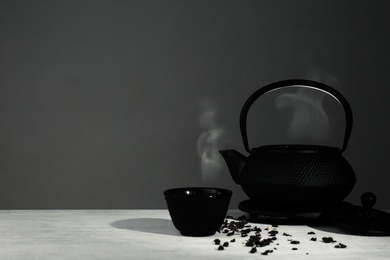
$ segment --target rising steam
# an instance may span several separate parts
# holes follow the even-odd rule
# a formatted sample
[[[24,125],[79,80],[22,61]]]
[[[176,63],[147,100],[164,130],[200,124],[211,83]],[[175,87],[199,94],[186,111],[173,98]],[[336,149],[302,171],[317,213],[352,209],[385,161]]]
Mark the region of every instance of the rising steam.
[[[288,108],[292,109],[292,115],[288,132],[289,136],[297,140],[297,139],[308,138],[312,140],[322,140],[329,136],[330,130],[330,126],[328,116],[323,106],[324,97],[328,95],[323,92],[297,86],[297,90],[293,93],[285,93],[278,96],[275,102],[277,108]],[[313,66],[306,60],[307,66],[311,69],[308,69],[306,77],[311,80],[323,82],[330,85],[338,84],[337,78]]]
[[[323,94],[319,94],[315,91],[305,88],[298,88],[295,93],[284,93],[277,97],[276,102],[276,107],[281,108],[292,108],[292,117],[290,123],[288,134],[295,139],[305,138],[316,139],[324,139],[329,134],[329,122],[328,117],[323,107],[323,100],[324,96]]]
[[[201,99],[198,104],[200,109],[199,126],[202,128],[202,132],[198,139],[197,146],[197,150],[201,163],[201,172],[202,180],[206,182],[216,180],[222,167],[223,163],[219,154],[219,143],[222,136],[224,132],[222,128],[218,125],[217,121],[218,113],[217,104],[213,101],[209,99]]]

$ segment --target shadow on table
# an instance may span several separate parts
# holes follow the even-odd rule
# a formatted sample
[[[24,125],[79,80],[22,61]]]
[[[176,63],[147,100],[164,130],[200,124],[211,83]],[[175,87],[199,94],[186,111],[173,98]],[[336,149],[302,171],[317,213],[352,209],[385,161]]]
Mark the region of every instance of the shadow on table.
[[[314,229],[327,232],[336,234],[351,235],[356,236],[360,236],[365,235],[356,231],[344,228],[339,226],[331,225],[327,225],[323,224],[325,225],[307,225],[310,227]]]
[[[179,230],[178,232],[173,225],[172,221],[167,219],[151,218],[136,218],[134,219],[129,219],[119,220],[111,223],[111,227],[112,226],[116,228],[130,230],[157,234],[177,236],[180,236]]]

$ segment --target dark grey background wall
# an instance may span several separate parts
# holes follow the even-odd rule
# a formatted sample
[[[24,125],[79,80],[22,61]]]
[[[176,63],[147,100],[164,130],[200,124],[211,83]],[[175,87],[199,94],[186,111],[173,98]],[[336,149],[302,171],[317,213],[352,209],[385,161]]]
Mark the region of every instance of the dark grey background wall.
[[[0,209],[39,208],[165,208],[163,189],[184,186],[217,186],[232,189],[234,193],[231,207],[235,208],[246,196],[231,178],[216,150],[231,148],[244,152],[238,125],[239,112],[247,97],[262,86],[275,81],[292,78],[303,78],[317,80],[335,87],[348,99],[354,112],[355,122],[349,146],[344,155],[355,169],[358,181],[347,200],[358,204],[361,192],[372,191],[378,196],[377,208],[390,208],[388,154],[390,126],[388,122],[390,85],[390,60],[389,1],[346,0],[342,1],[287,0],[257,1],[228,0],[220,1],[177,0],[101,1],[11,1],[0,0]],[[298,141],[290,135],[287,116],[275,108],[274,101],[264,101],[265,108],[254,107],[250,127],[251,145],[256,146],[281,140]],[[315,126],[310,129],[321,137],[312,140],[339,146],[342,136],[343,122],[328,101],[323,100],[330,126],[326,131]]]

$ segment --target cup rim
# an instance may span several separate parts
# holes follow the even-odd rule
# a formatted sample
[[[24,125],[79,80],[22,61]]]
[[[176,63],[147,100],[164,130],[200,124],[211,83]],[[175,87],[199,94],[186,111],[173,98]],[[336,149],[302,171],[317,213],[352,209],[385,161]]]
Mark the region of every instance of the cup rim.
[[[173,188],[165,190],[164,193],[165,197],[170,198],[174,197],[183,198],[188,198],[192,197],[201,198],[212,198],[231,197],[232,193],[232,191],[228,189],[215,187],[179,187],[177,188]],[[205,192],[203,191],[210,191],[208,192],[202,193],[200,192]]]

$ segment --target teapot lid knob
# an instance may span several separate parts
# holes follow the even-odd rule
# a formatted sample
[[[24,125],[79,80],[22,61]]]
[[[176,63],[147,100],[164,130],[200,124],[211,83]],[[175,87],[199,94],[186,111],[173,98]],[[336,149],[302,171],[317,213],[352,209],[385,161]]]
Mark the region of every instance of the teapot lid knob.
[[[372,192],[367,192],[363,194],[362,193],[361,198],[362,206],[356,206],[350,203],[342,202],[335,206],[321,213],[321,217],[333,223],[347,228],[354,232],[364,235],[389,236],[390,234],[390,213],[378,210],[372,208],[376,202],[376,197]]]
[[[361,195],[361,202],[363,207],[366,208],[371,209],[373,207],[377,200],[375,195],[371,192],[367,192]]]

